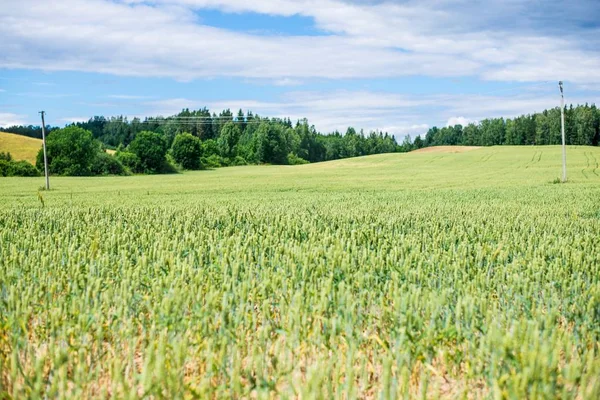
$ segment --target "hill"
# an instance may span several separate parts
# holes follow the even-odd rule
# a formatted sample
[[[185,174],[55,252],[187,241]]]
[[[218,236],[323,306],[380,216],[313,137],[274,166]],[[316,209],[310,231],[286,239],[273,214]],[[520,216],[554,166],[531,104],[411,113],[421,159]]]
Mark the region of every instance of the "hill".
[[[418,153],[459,153],[474,150],[481,148],[480,146],[430,146],[432,147],[427,147],[411,151]]]
[[[221,194],[235,193],[245,196],[263,196],[267,193],[314,191],[320,193],[332,191],[352,193],[358,191],[395,192],[401,190],[435,190],[447,188],[465,189],[534,187],[548,185],[561,175],[561,146],[496,146],[478,148],[470,151],[459,153],[420,152],[383,154],[295,166],[248,166],[221,168],[213,170],[188,172],[181,174],[162,176],[138,176],[121,178],[113,177],[100,180],[92,178],[53,178],[54,186],[79,191],[85,198],[85,192],[92,196],[87,200],[104,202],[118,192],[134,196],[149,191],[174,195],[192,196],[210,194],[217,197]],[[600,147],[569,146],[567,152],[568,176],[569,184],[600,184]],[[38,188],[33,180],[18,181],[14,190],[19,192]],[[146,196],[139,201],[157,201],[165,198]],[[101,199],[95,196],[96,191],[104,193]],[[51,198],[61,193],[48,193]]]
[[[15,160],[25,160],[35,165],[37,153],[42,146],[42,140],[20,135],[4,132],[0,132],[0,152],[9,152]]]

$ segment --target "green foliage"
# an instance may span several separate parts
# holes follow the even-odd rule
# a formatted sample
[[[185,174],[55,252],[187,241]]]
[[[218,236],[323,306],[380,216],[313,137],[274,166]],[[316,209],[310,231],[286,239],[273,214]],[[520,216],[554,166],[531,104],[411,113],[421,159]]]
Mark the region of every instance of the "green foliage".
[[[135,138],[128,147],[128,151],[134,153],[140,161],[140,167],[143,172],[148,173],[160,173],[164,168],[166,164],[167,145],[164,139],[158,133],[146,131],[141,131]]]
[[[13,160],[12,155],[11,156],[10,152],[0,152],[0,160],[7,161],[9,162]]]
[[[228,166],[229,164],[228,160],[216,154],[209,155],[211,156],[201,158],[201,163],[204,168],[218,168]]]
[[[171,148],[171,152],[174,160],[184,168],[190,170],[195,170],[200,169],[201,165],[200,162],[200,158],[202,154],[202,145],[200,139],[188,133],[184,133],[176,135]]]
[[[213,155],[219,155],[219,147],[217,141],[213,139],[209,139],[203,142],[202,143],[202,153],[203,157],[209,157]]]
[[[424,146],[453,145],[484,146],[507,145],[550,145],[562,143],[561,126],[560,120],[561,116],[560,108],[554,108],[532,115],[524,115],[511,119],[495,118],[482,120],[479,124],[473,123],[464,128],[459,125],[452,127],[438,128],[433,126],[427,133]],[[565,108],[565,117],[566,125],[565,129],[566,143],[570,145],[598,145],[600,141],[600,113],[594,105],[590,106],[586,105]]]
[[[293,153],[289,153],[287,157],[287,164],[292,165],[301,165],[308,164],[309,162]]]
[[[127,173],[125,168],[118,158],[109,154],[104,152],[101,152],[96,155],[91,167],[91,171],[93,175],[126,175]]]
[[[0,153],[0,176],[8,177],[12,176],[31,177],[40,176],[40,172],[36,167],[25,161],[17,161],[10,159],[10,154],[8,153]],[[7,154],[9,157],[6,157]]]
[[[237,144],[239,141],[241,134],[239,127],[233,122],[228,122],[230,123],[225,124],[221,130],[221,132],[217,140],[217,145],[219,153],[222,157],[229,158],[234,158],[237,154]]]
[[[248,163],[244,158],[240,156],[236,156],[231,162],[230,165],[233,166],[241,166],[248,165]]]
[[[71,126],[51,132],[46,141],[47,154],[49,170],[51,174],[71,176],[85,176],[93,174],[91,168],[96,157],[100,152],[100,143],[94,139],[91,132],[75,126]],[[43,148],[40,150],[37,156],[36,165],[39,170],[44,170]]]
[[[287,156],[293,149],[294,140],[296,135],[292,129],[278,124],[270,124],[264,121],[258,128],[255,134],[251,148],[254,155],[250,156],[262,163],[279,164],[287,164]]]
[[[116,152],[115,157],[123,166],[128,168],[131,172],[139,173],[143,172],[143,171],[139,157],[135,154],[131,152],[121,150]]]
[[[183,172],[183,168],[177,163],[171,154],[167,153],[166,158],[166,160],[161,170],[161,173],[166,174],[174,174],[178,173]]]

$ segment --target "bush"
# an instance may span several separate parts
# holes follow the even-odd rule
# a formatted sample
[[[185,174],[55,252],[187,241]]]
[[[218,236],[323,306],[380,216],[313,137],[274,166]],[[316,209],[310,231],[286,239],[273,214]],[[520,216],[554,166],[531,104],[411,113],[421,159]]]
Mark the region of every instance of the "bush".
[[[241,166],[248,165],[248,163],[244,158],[240,156],[236,156],[230,164],[230,165],[235,166]]]
[[[289,165],[300,165],[307,164],[310,162],[300,157],[293,153],[289,153],[287,157],[287,161]]]
[[[142,131],[136,135],[135,139],[129,145],[128,150],[136,155],[140,161],[140,166],[144,173],[161,173],[166,163],[167,146],[165,140],[158,134],[154,132]]]
[[[6,177],[13,176],[32,177],[41,175],[38,169],[34,166],[26,161],[22,161],[6,160],[6,158],[0,157],[0,176],[4,176]]]
[[[9,161],[9,162],[13,160],[11,155],[10,152],[0,152],[0,160]]]
[[[130,169],[133,173],[134,172],[138,173],[143,172],[140,161],[136,154],[130,152],[124,151],[118,151],[115,155],[116,159],[125,167]]]
[[[79,176],[92,175],[91,166],[100,150],[100,143],[94,139],[91,132],[76,126],[71,126],[54,131],[47,137],[46,144],[48,163],[50,172],[55,174],[73,176]],[[37,156],[36,165],[39,170],[44,170],[43,149],[40,149]]]
[[[101,152],[103,153],[99,153],[92,164],[91,168],[92,174],[97,175],[126,175],[126,170],[122,163],[116,158],[112,156],[107,153]]]
[[[207,157],[205,157],[201,158],[201,162],[204,167],[207,168],[217,168],[227,166],[229,165],[228,160],[227,160],[220,156],[215,154],[214,154]]]
[[[213,139],[208,139],[202,143],[202,155],[207,158],[213,155],[220,155],[217,141]]]
[[[188,133],[177,134],[174,140],[171,149],[172,155],[175,161],[185,169],[194,170],[200,169],[201,166],[200,159],[202,152],[202,145],[200,139]]]
[[[171,154],[167,154],[165,161],[165,162],[161,168],[160,172],[164,174],[173,174],[182,172],[182,167],[178,165],[176,161],[174,159]]]

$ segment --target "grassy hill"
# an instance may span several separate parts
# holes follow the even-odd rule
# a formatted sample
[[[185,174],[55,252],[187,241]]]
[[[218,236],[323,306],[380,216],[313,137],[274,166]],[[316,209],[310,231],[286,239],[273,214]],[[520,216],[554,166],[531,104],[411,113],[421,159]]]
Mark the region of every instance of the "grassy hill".
[[[0,132],[0,152],[10,152],[15,160],[25,160],[35,165],[37,153],[42,146],[42,140],[4,132]]]
[[[0,378],[11,398],[52,397],[77,398],[117,397],[198,398],[600,398],[600,193],[599,148],[568,148],[569,183],[552,184],[561,172],[561,148],[557,147],[499,147],[381,155],[299,166],[247,166],[160,176],[51,178],[52,191],[38,191],[44,178],[0,178],[0,369],[7,371]]]
[[[385,192],[412,189],[419,190],[538,187],[550,184],[562,174],[561,146],[516,147],[500,146],[474,149],[464,152],[454,147],[449,147],[444,150],[420,152],[384,154],[297,166],[249,166],[222,168],[213,170],[188,172],[177,175],[93,178],[74,178],[52,177],[56,188],[76,190],[82,194],[101,192],[107,195],[90,201],[106,201],[114,193],[133,195],[146,192],[204,196],[209,193],[213,196],[235,192],[248,196],[271,191],[275,193],[301,191],[324,192],[328,191],[349,192],[356,190]],[[568,147],[567,156],[569,185],[595,185],[600,183],[600,147]],[[35,179],[26,180],[15,182],[15,189],[19,191],[36,187]],[[61,193],[49,193],[50,198]],[[10,185],[12,181],[4,183]]]
[[[37,155],[42,146],[42,141],[43,140],[5,132],[0,132],[0,152],[9,152],[15,160],[24,160],[29,162],[35,166]],[[113,155],[116,151],[108,149],[106,153]]]
[[[518,147],[500,146],[474,149],[465,152],[453,147],[435,151],[385,154],[296,166],[250,166],[222,168],[213,170],[188,172],[181,174],[156,176],[152,175],[127,177],[81,178],[52,177],[53,187],[58,190],[46,195],[51,198],[64,196],[66,191],[75,191],[79,194],[77,198],[100,203],[116,200],[112,196],[119,192],[121,196],[137,196],[141,193],[168,194],[166,198],[151,196],[142,197],[138,201],[153,202],[171,199],[175,196],[226,197],[230,194],[261,197],[268,193],[276,194],[302,192],[327,193],[333,191],[340,193],[349,193],[369,191],[383,193],[410,190],[532,188],[549,185],[562,175],[561,146]],[[596,187],[600,182],[600,147],[567,147],[568,187],[580,185]],[[22,193],[36,189],[39,182],[35,179],[10,180],[0,183],[7,195]],[[97,193],[103,193],[103,197],[97,197]],[[0,203],[7,198],[0,197]]]

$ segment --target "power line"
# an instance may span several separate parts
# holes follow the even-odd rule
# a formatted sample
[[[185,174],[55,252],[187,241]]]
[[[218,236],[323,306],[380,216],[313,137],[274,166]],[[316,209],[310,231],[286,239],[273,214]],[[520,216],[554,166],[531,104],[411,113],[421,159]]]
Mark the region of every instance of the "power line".
[[[261,117],[258,115],[247,115],[242,117],[238,114],[231,113],[231,115],[195,115],[185,116],[181,115],[150,117],[144,117],[144,121],[139,117],[130,118],[124,116],[108,118],[104,118],[104,122],[111,123],[157,125],[165,125],[171,123],[186,126],[199,126],[197,127],[228,123],[249,125],[254,124],[259,124],[263,122],[288,122],[285,120],[292,120],[288,117]],[[409,107],[448,105],[447,102],[454,99],[458,96],[464,96],[464,92],[462,95],[458,94],[446,94],[446,95],[426,97],[421,100],[417,99],[415,104],[409,104]],[[479,93],[471,93],[470,95],[474,97],[483,97],[501,93],[506,93],[549,85],[550,81],[544,81],[520,86]],[[385,113],[384,117],[404,116],[404,114],[396,113]],[[520,94],[512,94],[507,96],[501,96],[498,98],[516,97]],[[298,121],[306,120],[306,118],[299,118]],[[399,104],[398,108],[403,106]]]

